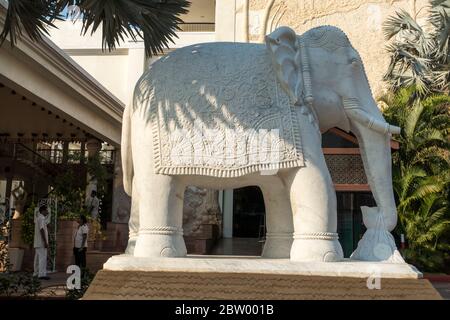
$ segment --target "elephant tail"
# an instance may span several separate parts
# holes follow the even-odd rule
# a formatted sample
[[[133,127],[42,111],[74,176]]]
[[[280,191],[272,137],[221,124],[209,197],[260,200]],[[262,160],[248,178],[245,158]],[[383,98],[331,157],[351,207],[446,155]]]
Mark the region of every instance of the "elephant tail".
[[[126,106],[123,115],[122,126],[121,149],[121,153],[123,176],[123,184],[125,192],[131,197],[132,191],[132,187],[133,173],[134,175],[131,142],[131,114],[132,104]]]

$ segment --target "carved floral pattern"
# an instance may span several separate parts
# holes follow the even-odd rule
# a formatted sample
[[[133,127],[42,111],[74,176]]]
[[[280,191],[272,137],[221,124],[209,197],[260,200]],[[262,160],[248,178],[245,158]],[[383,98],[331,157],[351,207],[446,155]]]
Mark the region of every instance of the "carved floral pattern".
[[[154,130],[154,140],[155,168],[157,173],[168,174],[198,174],[222,177],[233,177],[263,170],[304,166],[299,131],[298,117],[292,115],[296,112],[287,95],[281,88],[277,81],[265,46],[256,44],[236,44],[229,43],[220,45],[201,44],[176,50],[152,65],[148,79],[154,91],[150,101],[151,112],[154,116],[151,124]],[[273,157],[261,152],[263,146],[278,152],[275,162]],[[270,143],[261,143],[261,137]]]

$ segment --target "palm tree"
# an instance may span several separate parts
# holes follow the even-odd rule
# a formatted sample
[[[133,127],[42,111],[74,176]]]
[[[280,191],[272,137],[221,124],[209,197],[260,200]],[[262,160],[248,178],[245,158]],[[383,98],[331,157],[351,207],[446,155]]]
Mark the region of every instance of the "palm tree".
[[[414,88],[400,89],[396,94],[389,94],[379,99],[387,105],[383,112],[386,120],[399,126],[403,129],[401,134],[396,138],[400,143],[400,150],[393,154],[393,185],[396,198],[399,221],[397,232],[405,234],[409,245],[408,249],[403,252],[407,260],[425,270],[430,271],[436,271],[443,267],[450,248],[446,235],[450,230],[450,213],[449,198],[450,174],[450,97],[446,95],[432,95],[422,100]]]
[[[444,237],[450,230],[450,219],[448,215],[449,206],[447,201],[442,197],[440,193],[435,190],[420,195],[419,206],[414,210],[410,209],[406,210],[409,205],[402,206],[409,202],[411,198],[407,198],[400,202],[399,207],[405,210],[399,212],[399,232],[406,234],[409,246],[403,253],[405,258],[412,263],[422,269],[428,271],[442,271],[446,261],[449,257],[448,253],[450,249],[450,245],[444,241]],[[423,179],[420,177],[417,189],[413,191],[410,197],[414,200],[422,188],[427,188],[434,185],[433,178]],[[414,170],[410,171],[414,176]]]
[[[9,37],[10,44],[14,46],[18,38],[25,32],[33,41],[40,41],[44,35],[48,34],[48,28],[55,27],[54,21],[63,19],[62,11],[70,7],[75,7],[79,9],[79,15],[82,20],[82,34],[93,33],[101,26],[102,30],[102,45],[104,49],[112,50],[128,37],[134,40],[143,39],[145,46],[146,54],[150,56],[160,52],[172,42],[172,38],[177,36],[178,24],[182,22],[178,15],[186,13],[190,3],[185,0],[52,0],[9,0],[7,13],[3,30],[0,36],[0,45]]]
[[[394,164],[402,165],[406,167],[410,167],[418,165],[425,169],[428,174],[437,174],[448,169],[450,165],[450,97],[446,95],[432,95],[423,99],[419,99],[413,88],[401,89],[397,94],[384,95],[380,100],[386,103],[389,107],[383,110],[385,116],[387,120],[403,128],[402,132],[399,136],[395,137],[400,143],[401,147],[399,151],[393,155]]]
[[[434,0],[430,2],[430,13],[427,19],[427,29],[420,25],[417,20],[404,10],[401,10],[386,20],[384,24],[384,32],[387,40],[395,39],[391,43],[387,48],[391,58],[390,65],[384,77],[385,80],[394,92],[402,88],[414,86],[420,95],[425,95],[431,92],[449,92],[450,69],[449,46],[450,24],[450,0]]]

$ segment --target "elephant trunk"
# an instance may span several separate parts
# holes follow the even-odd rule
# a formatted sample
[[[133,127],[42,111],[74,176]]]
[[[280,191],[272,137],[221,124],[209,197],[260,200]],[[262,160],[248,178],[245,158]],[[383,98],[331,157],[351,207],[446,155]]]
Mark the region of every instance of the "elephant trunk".
[[[344,99],[344,107],[351,124],[351,131],[356,135],[360,145],[360,149],[366,175],[374,197],[378,207],[378,212],[382,214],[383,218],[384,228],[389,231],[393,230],[397,223],[397,213],[394,196],[392,182],[392,167],[391,160],[390,133],[400,133],[400,128],[388,124],[381,115],[374,101],[370,105],[365,108],[361,106],[353,99],[351,105],[348,99]],[[376,112],[370,112],[366,110],[373,110]]]

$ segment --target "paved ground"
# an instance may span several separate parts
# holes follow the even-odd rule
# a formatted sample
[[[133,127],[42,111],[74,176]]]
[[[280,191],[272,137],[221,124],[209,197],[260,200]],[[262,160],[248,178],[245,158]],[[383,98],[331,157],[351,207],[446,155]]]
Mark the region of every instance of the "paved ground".
[[[440,294],[445,300],[450,300],[450,282],[432,282],[432,284],[434,287]]]
[[[51,279],[46,281],[42,281],[41,285],[43,289],[38,296],[42,298],[56,299],[60,299],[65,297],[66,289],[66,280],[68,275],[64,273],[56,273],[51,275],[50,273]],[[437,290],[444,299],[450,300],[450,282],[432,282],[433,287]]]
[[[61,272],[59,273],[48,274],[52,278],[49,280],[42,280],[41,283],[42,291],[37,295],[41,298],[58,299],[64,298],[66,293],[66,280],[69,275]],[[450,300],[450,282],[433,281],[435,282],[431,282],[433,286],[440,294],[445,300]],[[227,246],[221,247],[223,248]]]
[[[66,292],[66,282],[69,275],[65,273],[58,272],[56,273],[52,273],[48,274],[51,280],[41,280],[41,286],[42,290],[39,292],[38,297],[51,299],[56,298],[60,299],[65,298]]]
[[[260,239],[256,238],[220,238],[212,250],[211,255],[235,255],[239,256],[244,255],[255,256],[259,256],[261,255],[264,244]]]

